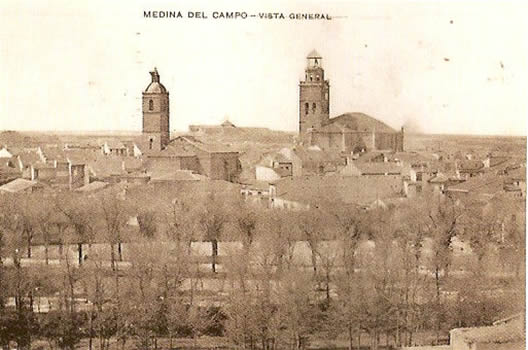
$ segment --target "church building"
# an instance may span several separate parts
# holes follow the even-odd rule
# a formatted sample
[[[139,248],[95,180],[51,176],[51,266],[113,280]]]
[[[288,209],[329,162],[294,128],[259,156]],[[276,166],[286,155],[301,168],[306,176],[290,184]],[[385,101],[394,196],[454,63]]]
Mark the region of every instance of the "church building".
[[[236,182],[242,169],[239,159],[239,152],[229,146],[213,143],[209,143],[190,136],[180,136],[170,140],[169,91],[160,83],[160,76],[156,68],[150,72],[151,81],[142,94],[142,140],[135,145],[138,155],[144,158],[147,169],[153,179],[158,177],[169,178],[181,170],[188,171],[207,176],[210,180],[222,180]]]
[[[307,66],[305,70],[305,79],[299,83],[300,92],[299,99],[299,135],[303,144],[309,146],[317,146],[323,150],[344,153],[379,150],[403,151],[404,132],[395,130],[382,122],[362,113],[347,113],[330,119],[330,85],[329,80],[325,80],[324,71],[322,67],[322,56],[313,49],[307,57]]]

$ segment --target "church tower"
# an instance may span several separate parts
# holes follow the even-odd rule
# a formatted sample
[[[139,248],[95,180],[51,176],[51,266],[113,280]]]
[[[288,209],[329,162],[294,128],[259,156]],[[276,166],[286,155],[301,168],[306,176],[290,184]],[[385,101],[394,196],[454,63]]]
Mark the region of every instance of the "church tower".
[[[324,79],[324,70],[322,67],[322,57],[313,49],[307,57],[307,66],[305,70],[305,81],[300,81],[299,118],[299,132],[302,139],[310,129],[317,129],[329,122],[329,81]]]
[[[169,94],[165,87],[160,82],[160,76],[156,68],[150,72],[151,78],[151,82],[147,87],[143,93],[142,100],[143,122],[142,131],[144,137],[148,143],[148,150],[160,151],[165,148],[168,144],[170,140],[169,113]]]

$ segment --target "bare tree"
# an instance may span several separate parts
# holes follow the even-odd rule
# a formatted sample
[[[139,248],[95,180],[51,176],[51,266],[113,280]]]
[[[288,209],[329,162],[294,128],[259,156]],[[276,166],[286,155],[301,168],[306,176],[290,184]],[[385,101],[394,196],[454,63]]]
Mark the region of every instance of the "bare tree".
[[[213,192],[208,198],[207,203],[204,203],[203,208],[198,209],[198,224],[200,225],[203,235],[205,241],[211,242],[212,248],[212,269],[213,273],[217,273],[218,243],[221,238],[224,228],[227,222],[227,214],[222,204],[218,201]]]

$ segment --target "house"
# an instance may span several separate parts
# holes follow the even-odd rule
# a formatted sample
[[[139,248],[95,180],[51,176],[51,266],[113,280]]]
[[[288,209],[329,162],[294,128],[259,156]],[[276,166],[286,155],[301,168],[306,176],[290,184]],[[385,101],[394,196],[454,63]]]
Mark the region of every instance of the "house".
[[[102,146],[102,150],[103,154],[107,155],[122,156],[127,156],[128,154],[128,150],[126,146],[121,142],[117,140],[108,140],[104,142]]]
[[[19,169],[22,173],[22,177],[27,179],[31,178],[31,166],[35,164],[40,161],[40,157],[38,153],[35,151],[28,151],[26,152],[22,152],[17,155],[17,165]]]
[[[362,176],[390,176],[388,175],[397,176],[402,176],[402,167],[396,165],[392,163],[374,162],[360,163],[362,162],[356,162],[355,165],[361,173]]]
[[[7,147],[3,146],[5,147],[0,148],[0,159],[6,158],[8,159],[13,157],[13,153],[8,150]]]
[[[478,195],[490,198],[497,194],[504,192],[504,183],[501,178],[492,173],[488,173],[481,176],[469,178],[468,180],[457,184],[451,185],[443,192],[447,195],[455,198],[459,198],[471,195]]]
[[[446,175],[442,173],[437,173],[434,177],[429,179],[428,182],[432,189],[433,193],[443,193],[443,192],[447,187],[450,182],[449,177]]]
[[[111,183],[117,183],[121,182],[130,183],[146,183],[150,180],[150,176],[145,172],[145,167],[140,159],[136,159],[132,157],[106,156],[99,157],[94,161],[89,162],[87,166],[90,179],[90,181],[99,181]]]
[[[64,146],[63,150],[66,151],[86,151],[92,153],[101,153],[102,151],[101,146],[96,143],[90,142],[89,141],[85,142],[65,143]]]
[[[30,193],[34,192],[43,188],[42,184],[40,184],[36,181],[33,181],[25,179],[19,178],[7,183],[0,186],[0,193]]]
[[[463,160],[455,163],[460,176],[467,178],[478,176],[483,174],[485,170],[485,162],[478,160]]]
[[[67,160],[66,163],[58,163],[56,162],[52,164],[49,163],[37,162],[31,165],[31,180],[43,182],[55,187],[65,187],[72,189],[82,186],[87,182],[86,171],[84,162],[71,162]]]
[[[15,166],[14,165],[11,159],[12,158],[4,158],[0,159],[0,185],[9,182],[22,176],[22,172]]]
[[[237,179],[241,171],[241,164],[239,160],[239,152],[229,146],[212,143],[208,143],[191,136],[180,136],[171,140],[165,148],[159,151],[151,151],[146,154],[147,162],[147,169],[149,173],[155,174],[155,172],[171,170],[190,170],[198,174],[204,175],[213,180],[224,180],[233,182]]]
[[[515,198],[526,198],[526,168],[522,167],[510,170],[505,173],[506,178],[504,181],[504,190],[510,195]]]

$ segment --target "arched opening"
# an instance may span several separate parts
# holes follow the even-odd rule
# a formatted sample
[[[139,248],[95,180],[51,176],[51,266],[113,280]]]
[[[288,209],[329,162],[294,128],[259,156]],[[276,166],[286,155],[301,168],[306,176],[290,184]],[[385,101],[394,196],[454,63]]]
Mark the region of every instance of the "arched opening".
[[[312,112],[315,113],[316,111],[316,105],[315,101],[312,105]]]
[[[309,112],[309,104],[307,101],[305,104],[305,114],[307,115]]]
[[[149,102],[149,111],[153,111],[154,107],[154,103],[152,99],[150,99]]]
[[[149,141],[149,149],[152,150],[153,146],[153,140],[154,142],[153,138],[150,138]]]

